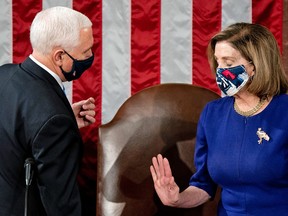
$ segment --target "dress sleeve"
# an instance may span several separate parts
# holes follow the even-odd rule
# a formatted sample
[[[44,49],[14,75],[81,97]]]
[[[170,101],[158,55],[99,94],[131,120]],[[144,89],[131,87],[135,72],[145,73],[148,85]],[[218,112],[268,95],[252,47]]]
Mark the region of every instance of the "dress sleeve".
[[[213,181],[208,171],[207,165],[208,147],[207,143],[206,136],[205,126],[207,113],[209,109],[209,105],[210,104],[206,105],[201,114],[200,117],[197,128],[196,142],[195,149],[194,161],[196,169],[196,171],[192,176],[190,179],[189,185],[191,186],[195,186],[206,191],[211,197],[213,199],[216,193],[217,187],[217,186]]]

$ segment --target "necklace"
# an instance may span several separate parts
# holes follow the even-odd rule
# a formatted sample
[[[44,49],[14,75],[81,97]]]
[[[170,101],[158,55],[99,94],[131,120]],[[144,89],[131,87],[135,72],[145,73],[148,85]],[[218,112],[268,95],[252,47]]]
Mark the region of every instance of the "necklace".
[[[253,115],[261,109],[261,108],[264,104],[266,100],[267,99],[260,99],[258,103],[255,107],[250,110],[246,111],[241,111],[237,105],[235,101],[234,102],[234,110],[239,114],[243,116],[244,116],[248,117]]]

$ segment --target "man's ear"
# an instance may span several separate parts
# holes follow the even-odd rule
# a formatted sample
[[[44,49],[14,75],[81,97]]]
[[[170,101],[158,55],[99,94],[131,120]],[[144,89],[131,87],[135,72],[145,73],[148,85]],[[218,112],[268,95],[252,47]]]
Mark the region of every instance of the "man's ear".
[[[58,49],[56,50],[55,50],[52,57],[54,62],[55,62],[56,65],[61,66],[62,66],[63,62],[63,55],[66,53],[62,50],[64,49]]]

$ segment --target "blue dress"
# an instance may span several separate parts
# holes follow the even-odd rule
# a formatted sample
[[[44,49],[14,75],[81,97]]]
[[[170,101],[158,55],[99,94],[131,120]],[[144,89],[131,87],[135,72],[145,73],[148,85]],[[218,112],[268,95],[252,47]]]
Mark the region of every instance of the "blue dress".
[[[283,94],[274,97],[267,107],[260,113],[250,117],[244,117],[235,112],[233,107],[234,97],[225,97],[209,103],[204,109],[199,120],[197,134],[197,139],[195,153],[195,163],[197,171],[191,178],[189,184],[200,188],[208,192],[213,198],[218,184],[222,190],[220,202],[218,206],[218,216],[284,216],[288,215],[288,95]],[[266,134],[266,140],[263,138],[261,143],[257,131]]]

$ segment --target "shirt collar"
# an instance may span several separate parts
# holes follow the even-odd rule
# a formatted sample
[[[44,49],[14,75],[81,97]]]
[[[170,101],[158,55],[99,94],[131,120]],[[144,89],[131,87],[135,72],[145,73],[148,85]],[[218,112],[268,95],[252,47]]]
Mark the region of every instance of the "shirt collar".
[[[59,76],[43,64],[36,59],[31,55],[29,55],[29,58],[42,68],[46,71],[53,77],[54,77],[56,81],[57,81],[61,88],[62,89],[64,89],[64,85],[63,85],[62,81]]]

